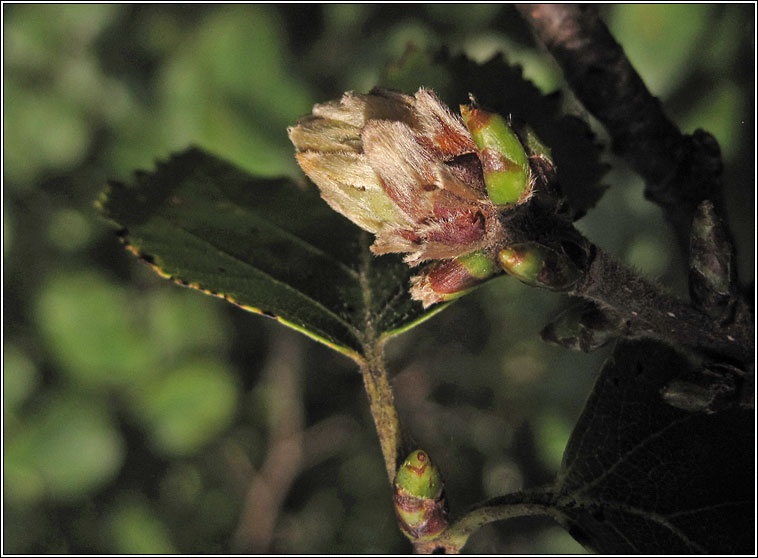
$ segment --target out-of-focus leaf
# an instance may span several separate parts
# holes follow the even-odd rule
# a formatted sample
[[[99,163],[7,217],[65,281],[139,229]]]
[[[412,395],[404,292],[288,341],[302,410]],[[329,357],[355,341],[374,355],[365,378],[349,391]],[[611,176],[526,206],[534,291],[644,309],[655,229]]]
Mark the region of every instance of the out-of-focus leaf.
[[[268,176],[297,172],[286,130],[287,126],[313,106],[308,84],[298,79],[287,53],[287,46],[276,11],[269,5],[229,5],[211,11],[193,34],[165,65],[159,82],[163,123],[161,132],[170,147],[175,148],[192,143],[212,151],[222,153],[246,170]]]
[[[3,412],[13,411],[18,406],[39,386],[39,374],[33,362],[25,352],[15,345],[6,342],[3,347]]]
[[[485,107],[528,123],[540,138],[551,150],[551,155],[557,168],[559,181],[578,218],[597,203],[607,187],[599,183],[609,167],[600,161],[601,148],[588,125],[577,117],[562,114],[560,94],[543,95],[537,87],[523,77],[521,67],[509,65],[501,54],[482,64],[477,64],[463,55],[452,56],[444,50],[433,56],[417,50],[409,50],[403,60],[387,69],[382,80],[384,86],[412,92],[422,85],[434,89],[442,99],[454,109],[461,103],[469,103],[469,92]]]
[[[615,39],[622,45],[627,56],[640,74],[644,82],[654,95],[664,97],[675,89],[696,65],[688,63],[697,55],[697,47],[701,42],[710,24],[714,7],[707,4],[670,4],[653,6],[642,4],[619,4],[614,6],[609,18],[608,25]]]
[[[693,373],[690,363],[673,349],[654,342],[618,343],[613,359],[606,364],[568,444],[557,486],[557,508],[570,531],[580,542],[601,553],[618,554],[750,553],[753,549],[755,512],[753,456],[755,439],[753,414],[737,408],[713,414],[689,413],[669,406],[662,399],[660,390],[671,379]]]
[[[20,186],[27,184],[38,177],[39,173],[45,169],[66,167],[75,163],[82,157],[88,145],[90,132],[86,122],[82,117],[81,108],[70,103],[63,102],[54,93],[31,90],[13,83],[5,86],[4,131],[12,139],[4,149],[7,177]]]
[[[183,299],[190,293],[160,291],[141,297],[138,304],[131,300],[129,291],[109,281],[98,273],[56,273],[45,282],[35,307],[35,317],[49,349],[60,364],[69,378],[87,387],[106,388],[135,387],[150,378],[161,374],[171,359],[190,350],[195,352],[219,348],[225,341],[225,329],[213,301],[202,301],[187,305]]]
[[[667,256],[669,244],[663,239],[651,233],[641,232],[630,242],[623,259],[630,264],[644,276],[651,277],[659,277],[666,272],[670,264],[670,260]]]
[[[81,212],[74,209],[66,208],[62,208],[53,215],[49,224],[48,233],[50,242],[63,250],[72,252],[83,248],[92,239],[91,222]]]
[[[130,496],[122,499],[108,517],[108,531],[111,551],[118,554],[172,554],[177,552],[172,543],[169,531],[165,524],[156,515],[147,502],[140,498]]]
[[[119,40],[148,49],[155,58],[161,60],[156,69],[155,82],[146,103],[126,97],[127,110],[118,112],[115,124],[118,129],[118,140],[105,148],[119,173],[146,167],[157,156],[163,157],[192,143],[211,151],[221,153],[245,170],[270,177],[298,172],[285,128],[314,105],[309,86],[294,68],[280,16],[276,7],[261,5],[227,5],[199,8],[201,15],[195,25],[187,26],[180,9],[149,10],[136,14],[131,22],[136,38],[126,34]],[[111,55],[116,63],[121,64],[122,50],[116,37]]]
[[[561,456],[571,433],[571,425],[562,417],[547,412],[537,418],[534,424],[536,439],[540,441],[538,448],[540,451],[543,462],[547,464],[552,470],[556,470],[560,466],[561,460]]]
[[[231,421],[237,406],[237,391],[232,373],[221,363],[208,360],[198,360],[185,365],[138,388],[132,406],[138,418],[146,427],[153,445],[160,453],[171,455],[187,455],[193,453],[216,436]]]
[[[95,40],[113,20],[119,10],[115,5],[59,5],[19,5],[8,11],[4,24],[4,58],[5,68],[3,128],[7,140],[4,147],[5,163],[4,176],[14,188],[28,188],[45,173],[74,166],[85,156],[93,133],[92,121],[101,115],[105,116],[121,105],[118,86],[102,76],[90,49]]]
[[[552,528],[547,528],[535,542],[536,549],[534,554],[553,555],[562,555],[589,554],[588,550],[583,547],[575,540],[562,528],[556,526]]]
[[[733,160],[740,147],[741,134],[739,128],[745,125],[746,116],[741,109],[744,105],[743,92],[734,82],[727,80],[718,80],[710,94],[700,100],[680,119],[683,131],[690,133],[699,128],[706,130],[718,140],[724,161],[729,162]]]
[[[45,5],[19,5],[8,11],[6,21],[6,54],[9,64],[23,66],[32,71],[45,70],[55,66],[60,58],[82,51],[113,21],[119,10],[118,5],[98,4],[89,6],[72,4],[49,4]]]
[[[221,305],[218,301],[208,298],[197,299],[190,291],[173,289],[161,290],[146,300],[149,310],[150,323],[149,328],[151,344],[161,348],[164,357],[169,358],[181,357],[189,352],[196,353],[204,350],[216,353],[229,342],[230,334],[228,324],[221,312]]]
[[[151,375],[154,371],[155,355],[159,348],[151,344],[149,333],[137,320],[138,314],[130,302],[126,291],[112,284],[99,274],[91,272],[55,274],[45,282],[35,307],[35,317],[47,345],[69,378],[88,386],[116,386],[134,383]]]
[[[425,11],[435,20],[444,25],[451,25],[456,27],[465,29],[467,27],[477,29],[485,27],[489,24],[498,16],[502,6],[494,4],[423,4]]]
[[[152,265],[158,273],[176,282],[224,298],[248,310],[270,316],[356,359],[380,337],[399,333],[445,307],[441,304],[427,312],[407,294],[411,269],[393,256],[373,257],[368,249],[369,237],[333,211],[319,198],[316,188],[301,188],[288,179],[260,179],[249,175],[219,159],[197,149],[191,149],[160,165],[153,174],[138,173],[135,184],[113,183],[99,202],[102,213],[122,227],[120,235],[133,253]]]
[[[122,463],[124,454],[123,443],[107,412],[97,402],[60,394],[19,430],[6,443],[4,459],[5,494],[12,501],[28,503],[47,497],[57,500],[69,501],[78,499],[101,487],[116,474]]]

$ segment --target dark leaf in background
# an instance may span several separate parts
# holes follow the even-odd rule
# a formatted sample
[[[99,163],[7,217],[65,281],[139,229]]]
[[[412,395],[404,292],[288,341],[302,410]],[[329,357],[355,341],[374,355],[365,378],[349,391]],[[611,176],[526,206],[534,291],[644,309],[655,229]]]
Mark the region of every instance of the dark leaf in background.
[[[587,123],[575,116],[563,114],[560,93],[544,94],[532,83],[523,77],[521,66],[511,66],[501,53],[480,65],[463,55],[453,56],[444,50],[432,55],[410,48],[399,63],[388,68],[382,81],[382,85],[401,89],[408,93],[414,91],[421,85],[434,89],[455,112],[459,103],[469,103],[470,92],[484,107],[527,123],[533,128],[539,138],[550,148],[563,192],[569,199],[577,220],[599,201],[607,187],[600,182],[610,167],[600,161],[602,149]]]
[[[160,274],[182,284],[226,299],[248,310],[270,316],[354,358],[359,358],[365,347],[385,336],[401,332],[441,309],[441,305],[426,313],[408,294],[409,276],[414,272],[397,257],[375,257],[368,251],[369,237],[333,211],[319,197],[315,187],[298,187],[290,178],[258,179],[211,155],[193,148],[157,165],[155,173],[138,173],[133,184],[113,183],[98,203],[104,215],[121,226],[120,236],[134,254],[149,263]]]
[[[619,343],[612,359],[606,364],[568,444],[556,491],[558,507],[570,531],[579,541],[596,551],[610,554],[751,553],[753,548],[755,516],[753,455],[754,451],[753,415],[747,411],[736,408],[712,414],[686,412],[667,405],[662,399],[660,390],[671,379],[693,373],[690,363],[673,349],[653,342]]]

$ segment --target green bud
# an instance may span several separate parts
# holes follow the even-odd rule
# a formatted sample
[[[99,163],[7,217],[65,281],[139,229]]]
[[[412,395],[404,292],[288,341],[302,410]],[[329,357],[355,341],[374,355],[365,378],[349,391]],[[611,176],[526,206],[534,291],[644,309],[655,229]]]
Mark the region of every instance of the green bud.
[[[442,491],[443,485],[441,478],[437,469],[431,462],[427,454],[421,450],[415,450],[406,459],[396,474],[395,480],[395,484],[411,495],[421,498],[430,498],[435,499],[439,497]]]
[[[406,263],[413,265],[430,260],[447,260],[468,254],[486,245],[488,233],[497,217],[494,204],[487,198],[480,162],[476,156],[476,147],[464,123],[431,91],[422,87],[413,96],[378,88],[364,95],[347,92],[339,99],[314,106],[311,114],[301,117],[295,125],[288,128],[289,136],[296,149],[296,159],[307,176],[318,186],[322,197],[333,209],[376,236],[371,248],[373,254],[404,253]]]
[[[448,260],[437,261],[424,267],[419,275],[412,277],[411,295],[426,307],[436,303],[455,299],[469,292],[493,276],[502,272],[496,262],[482,251],[475,251],[465,255]]]
[[[491,201],[497,205],[507,205],[525,202],[531,194],[530,169],[527,155],[517,135],[502,116],[482,110],[474,106],[462,105],[460,107],[462,117],[472,136],[482,167],[486,190]]]
[[[562,209],[565,203],[558,181],[557,170],[551,154],[551,150],[536,134],[532,127],[525,123],[517,123],[511,123],[520,138],[528,157],[531,180],[531,190],[542,199],[543,204],[548,198],[552,198],[551,205],[559,205]]]
[[[513,128],[515,128],[523,142],[524,147],[529,157],[538,157],[544,160],[550,164],[554,165],[552,158],[551,150],[537,135],[534,130],[530,125],[523,123]]]
[[[447,511],[443,492],[444,486],[438,470],[432,463],[427,453],[421,450],[416,450],[409,455],[397,472],[394,482],[394,505],[400,526],[404,533],[412,540],[428,540],[437,537],[447,526]]]
[[[569,255],[562,251],[558,251],[533,242],[518,243],[501,250],[498,255],[501,267],[508,273],[527,284],[557,291],[568,291],[582,276],[582,270],[577,266]]]

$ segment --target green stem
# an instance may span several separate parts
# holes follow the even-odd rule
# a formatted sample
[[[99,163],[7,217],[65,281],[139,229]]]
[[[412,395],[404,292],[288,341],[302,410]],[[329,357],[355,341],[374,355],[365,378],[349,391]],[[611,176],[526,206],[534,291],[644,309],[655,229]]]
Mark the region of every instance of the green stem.
[[[454,522],[437,538],[431,541],[423,541],[415,544],[415,552],[420,553],[433,553],[458,554],[465,544],[470,536],[486,524],[497,521],[526,516],[552,516],[554,512],[553,503],[553,495],[549,490],[539,489],[510,494],[485,501],[473,507],[460,518]]]
[[[398,415],[383,356],[383,347],[378,342],[377,345],[366,351],[366,358],[361,364],[361,370],[367,395],[369,400],[370,408],[377,431],[390,483],[392,483],[396,474],[401,446],[401,434]]]

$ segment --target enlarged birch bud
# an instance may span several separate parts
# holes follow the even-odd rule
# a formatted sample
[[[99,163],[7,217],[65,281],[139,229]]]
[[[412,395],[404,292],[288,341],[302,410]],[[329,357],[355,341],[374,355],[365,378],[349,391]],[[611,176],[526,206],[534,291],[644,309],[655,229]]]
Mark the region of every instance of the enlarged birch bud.
[[[412,266],[431,261],[412,280],[411,295],[425,306],[455,298],[500,272],[498,252],[508,235],[503,215],[531,198],[534,180],[542,180],[545,191],[555,172],[548,150],[528,127],[524,127],[525,146],[505,118],[472,105],[461,106],[462,117],[453,114],[431,91],[422,87],[413,96],[377,88],[365,95],[346,92],[341,99],[314,106],[312,114],[303,117],[287,131],[297,151],[296,158],[302,169],[319,187],[322,197],[331,207],[376,236],[371,248],[373,254],[404,253],[404,261]],[[518,277],[518,266],[501,266]],[[545,259],[549,265],[556,259]]]
[[[412,540],[428,540],[437,537],[447,526],[447,512],[444,494],[444,485],[438,470],[432,463],[427,453],[421,450],[415,450],[406,459],[397,472],[394,481],[394,505],[400,526],[404,533]]]
[[[287,131],[297,150],[296,158],[305,172],[318,186],[322,196],[331,207],[377,237],[371,248],[376,255],[394,252],[405,253],[405,261],[412,265],[429,260],[451,259],[482,248],[498,226],[495,207],[487,196],[475,145],[461,118],[455,115],[428,89],[420,88],[414,96],[376,88],[366,95],[348,92],[339,100],[315,106],[311,115],[303,117]]]
[[[477,149],[477,153],[482,165],[483,174],[488,196],[493,203],[499,206],[516,204],[525,202],[531,196],[530,169],[527,155],[517,135],[505,119],[500,115],[483,110],[473,105],[461,105],[460,110],[464,121],[470,132]]]
[[[523,242],[525,243],[514,244],[503,249],[499,253],[499,262],[504,270],[524,283],[557,291],[567,291],[582,277],[582,271],[575,261],[565,251],[554,249],[532,242]]]

